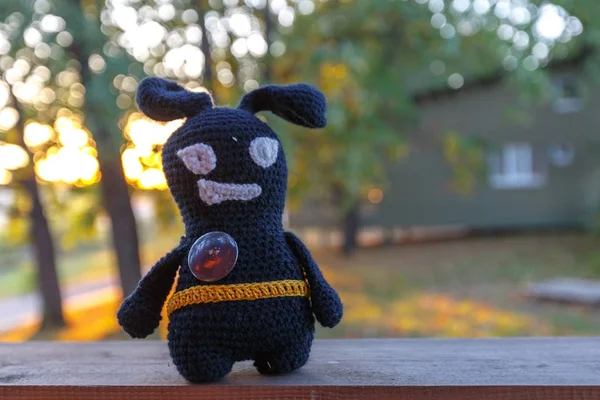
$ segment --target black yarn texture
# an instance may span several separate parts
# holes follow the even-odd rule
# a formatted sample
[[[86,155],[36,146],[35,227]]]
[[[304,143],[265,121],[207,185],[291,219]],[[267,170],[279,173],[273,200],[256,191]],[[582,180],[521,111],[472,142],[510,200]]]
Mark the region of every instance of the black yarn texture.
[[[216,381],[227,375],[236,361],[253,360],[259,373],[270,374],[290,372],[303,366],[308,361],[315,330],[315,319],[325,327],[333,327],[341,321],[343,306],[337,293],[324,278],[305,245],[294,234],[284,231],[282,221],[287,185],[287,167],[285,155],[277,136],[270,127],[255,116],[255,112],[270,111],[290,122],[310,128],[325,127],[325,97],[317,89],[305,84],[283,86],[269,85],[246,94],[237,108],[214,107],[208,94],[187,91],[175,83],[158,78],[147,78],[139,84],[137,99],[140,110],[153,119],[166,121],[187,117],[186,122],[166,141],[162,156],[164,171],[170,191],[179,208],[185,227],[185,234],[176,248],[159,260],[139,284],[135,291],[124,300],[117,314],[120,326],[133,338],[145,338],[159,326],[161,312],[178,272],[176,292],[199,285],[248,283],[307,279],[311,297],[284,297],[189,305],[177,310],[171,314],[168,327],[168,344],[171,356],[180,374],[190,382],[199,383]],[[197,280],[187,266],[187,254],[195,240],[206,233],[215,231],[227,232],[238,244],[238,260],[232,272],[216,282],[208,283]],[[256,184],[261,186],[261,195],[250,200],[228,200],[208,206],[199,196],[198,179],[230,184]],[[179,150],[198,143],[210,145],[216,155],[216,167],[205,175],[198,175],[187,169],[177,154]],[[252,140],[263,137],[274,139],[279,143],[276,161],[267,168],[257,165],[250,156],[249,147]]]

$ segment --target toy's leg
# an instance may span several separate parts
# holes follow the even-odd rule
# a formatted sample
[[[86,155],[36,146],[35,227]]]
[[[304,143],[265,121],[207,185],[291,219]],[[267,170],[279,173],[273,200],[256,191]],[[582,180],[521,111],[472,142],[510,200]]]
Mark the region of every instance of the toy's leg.
[[[312,340],[312,335],[311,335],[303,340],[291,343],[279,352],[268,353],[264,353],[257,356],[254,365],[261,374],[276,374],[290,372],[302,367],[306,363],[309,358]]]
[[[216,381],[222,378],[230,372],[234,362],[231,356],[215,350],[207,346],[192,346],[181,345],[177,346],[171,346],[171,355],[176,366],[180,374],[189,381],[193,383],[203,383]]]

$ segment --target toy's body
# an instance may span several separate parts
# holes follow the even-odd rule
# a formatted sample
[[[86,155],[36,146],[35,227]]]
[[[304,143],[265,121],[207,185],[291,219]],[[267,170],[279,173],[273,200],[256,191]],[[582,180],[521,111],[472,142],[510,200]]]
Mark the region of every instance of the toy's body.
[[[189,119],[167,142],[163,150],[163,166],[169,187],[183,216],[186,232],[179,246],[157,263],[119,310],[119,322],[132,337],[145,337],[158,326],[161,311],[178,269],[179,275],[175,295],[169,301],[169,348],[175,364],[182,375],[192,382],[214,381],[226,375],[235,361],[252,359],[260,373],[279,373],[293,371],[307,362],[314,334],[314,314],[322,325],[332,327],[341,320],[342,306],[338,296],[325,280],[301,240],[283,230],[282,219],[287,181],[287,168],[284,154],[276,135],[267,125],[254,116],[254,112],[269,110],[290,121],[308,127],[324,126],[324,99],[320,93],[305,85],[282,87],[269,86],[247,94],[238,109],[213,108],[207,94],[186,92],[175,84],[152,77],[142,83],[138,92],[140,108],[152,118],[165,121],[185,116]],[[237,242],[237,263],[227,275],[213,282],[200,281],[188,266],[188,252],[197,239],[210,232],[225,232]]]

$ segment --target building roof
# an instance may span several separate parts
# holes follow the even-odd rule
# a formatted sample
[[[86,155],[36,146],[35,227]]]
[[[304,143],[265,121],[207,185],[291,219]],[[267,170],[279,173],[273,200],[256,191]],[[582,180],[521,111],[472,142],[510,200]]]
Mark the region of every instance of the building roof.
[[[469,91],[485,88],[499,83],[506,78],[510,76],[511,73],[503,68],[498,68],[488,73],[476,76],[466,77],[464,84],[460,89],[453,89],[446,84],[442,85],[433,85],[429,88],[414,91],[413,100],[417,105],[433,101],[437,101],[453,97]],[[596,51],[589,46],[584,46],[577,51],[564,58],[552,60],[545,68],[551,71],[559,71],[567,68],[578,67]]]

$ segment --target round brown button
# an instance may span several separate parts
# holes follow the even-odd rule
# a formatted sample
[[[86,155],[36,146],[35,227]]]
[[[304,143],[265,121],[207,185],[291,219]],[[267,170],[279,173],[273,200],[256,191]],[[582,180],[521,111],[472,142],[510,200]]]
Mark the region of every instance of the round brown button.
[[[238,255],[238,246],[234,239],[226,233],[222,232],[210,232],[197,239],[192,246],[188,255],[188,264],[192,273],[198,280],[206,282],[212,282],[223,278],[230,273],[236,263]]]

